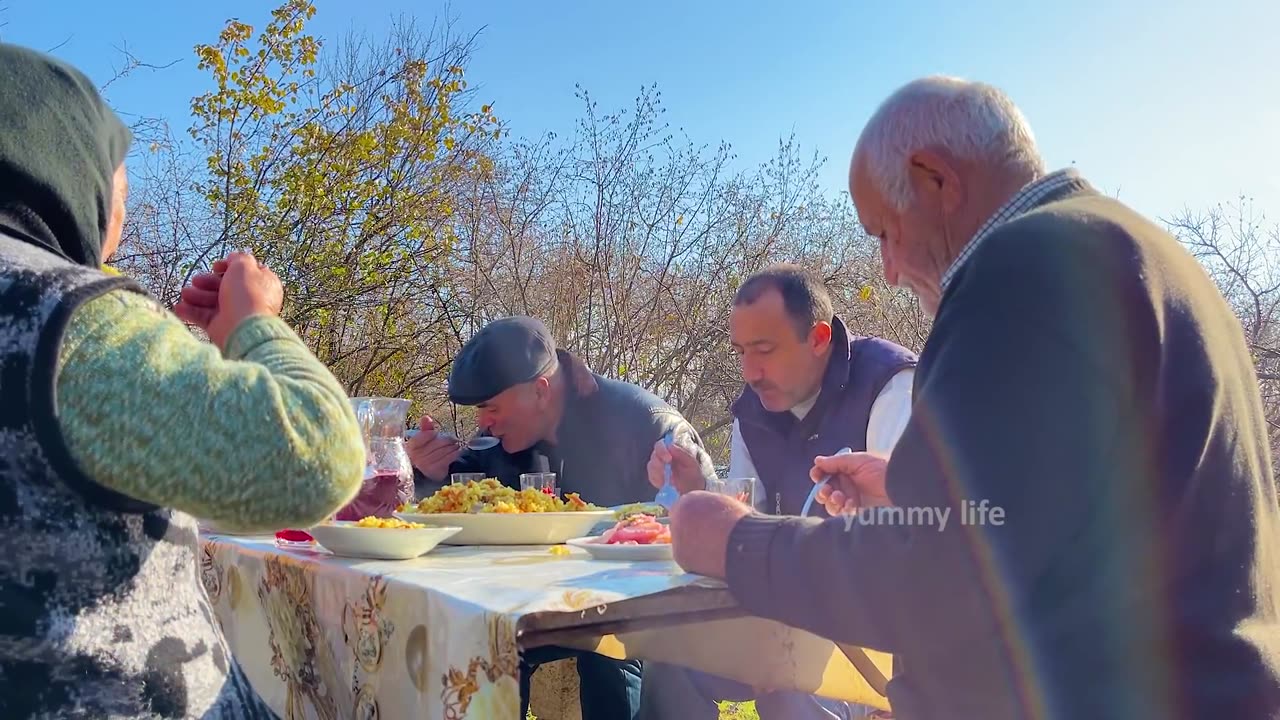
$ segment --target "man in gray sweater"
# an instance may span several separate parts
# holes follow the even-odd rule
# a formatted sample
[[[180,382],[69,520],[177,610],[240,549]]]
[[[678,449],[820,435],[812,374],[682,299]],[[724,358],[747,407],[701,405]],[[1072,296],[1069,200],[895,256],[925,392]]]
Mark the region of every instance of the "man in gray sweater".
[[[893,652],[897,663],[888,696],[898,718],[1280,718],[1280,520],[1265,419],[1251,356],[1238,320],[1200,264],[1165,231],[1069,171],[1046,173],[1026,121],[1005,95],[988,85],[931,77],[908,85],[887,100],[866,126],[851,163],[850,189],[863,226],[880,241],[887,281],[911,289],[935,321],[917,368],[912,416],[889,462],[869,454],[816,458],[813,476],[836,475],[821,496],[830,513],[859,508],[857,515],[823,520],[762,517],[723,497],[691,492],[675,507],[672,520],[676,559],[686,570],[724,578],[747,610],[847,643]],[[944,516],[949,523],[901,522]]]
[[[481,472],[519,490],[521,473],[553,471],[560,493],[580,493],[583,499],[606,507],[653,499],[645,467],[651,448],[667,431],[691,438],[702,474],[714,476],[714,470],[697,433],[675,408],[641,387],[595,374],[580,360],[558,346],[547,325],[534,317],[516,316],[494,320],[469,339],[456,356],[448,379],[449,400],[477,408],[477,422],[484,434],[501,439],[499,446],[481,450],[463,449],[458,439],[435,432],[433,420],[423,417],[422,431],[409,441],[407,450],[415,467],[417,485],[426,488],[445,482],[451,473]],[[576,658],[583,720],[629,720],[639,712],[642,664],[637,659],[617,660],[598,654],[556,646],[541,646],[520,653],[521,719],[528,708],[533,673],[543,664],[570,657]]]

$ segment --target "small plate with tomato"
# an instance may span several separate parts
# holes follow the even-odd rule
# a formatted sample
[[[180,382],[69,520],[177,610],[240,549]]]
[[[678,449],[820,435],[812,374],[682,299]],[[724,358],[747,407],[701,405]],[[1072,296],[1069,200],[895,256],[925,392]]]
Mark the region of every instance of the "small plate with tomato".
[[[602,560],[635,561],[672,560],[672,552],[670,526],[652,515],[644,514],[634,514],[624,518],[600,535],[567,540],[565,544],[588,551],[593,558]]]

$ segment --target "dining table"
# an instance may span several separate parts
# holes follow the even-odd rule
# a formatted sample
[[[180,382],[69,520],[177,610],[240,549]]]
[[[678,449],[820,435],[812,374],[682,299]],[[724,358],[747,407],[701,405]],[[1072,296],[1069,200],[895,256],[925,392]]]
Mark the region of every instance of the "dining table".
[[[234,656],[258,692],[284,720],[392,719],[459,720],[474,718],[519,720],[519,654],[524,650],[549,644],[591,651],[612,657],[672,663],[733,679],[761,689],[795,690],[890,709],[884,692],[893,657],[876,651],[839,645],[801,630],[745,613],[722,581],[685,572],[672,560],[601,560],[573,546],[440,546],[411,560],[376,560],[336,556],[319,546],[282,546],[272,535],[234,535],[202,531],[199,575]]]

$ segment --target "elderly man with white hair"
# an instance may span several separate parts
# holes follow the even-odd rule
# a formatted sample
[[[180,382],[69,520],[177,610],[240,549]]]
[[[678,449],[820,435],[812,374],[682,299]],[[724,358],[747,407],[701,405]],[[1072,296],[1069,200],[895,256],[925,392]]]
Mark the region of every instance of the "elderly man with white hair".
[[[839,641],[892,652],[897,662],[888,697],[899,718],[1280,718],[1280,521],[1267,429],[1250,351],[1237,319],[1200,264],[1164,230],[1068,170],[1047,173],[1025,118],[1002,92],[985,84],[935,77],[912,82],[891,96],[869,121],[852,156],[849,185],[861,222],[880,242],[886,280],[912,291],[935,320],[916,372],[912,415],[889,461],[868,453],[816,458],[812,477],[833,476],[818,494],[830,513],[858,513],[824,520],[764,517],[721,496],[690,492],[672,510],[676,560],[689,571],[723,578],[745,609]],[[909,523],[944,514],[949,523]]]

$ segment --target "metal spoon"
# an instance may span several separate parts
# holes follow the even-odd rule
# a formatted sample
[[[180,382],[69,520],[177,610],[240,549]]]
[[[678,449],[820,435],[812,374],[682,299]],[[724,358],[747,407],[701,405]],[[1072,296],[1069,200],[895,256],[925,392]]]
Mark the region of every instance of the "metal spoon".
[[[441,433],[442,436],[452,439],[468,448],[472,450],[479,451],[489,449],[496,446],[501,442],[499,438],[488,436],[476,436],[465,442],[450,433]],[[407,429],[403,435],[407,439],[415,436],[421,431],[418,429]]]
[[[501,442],[499,438],[488,436],[477,436],[467,441],[466,445],[469,449],[478,451],[492,448],[496,446]]]

